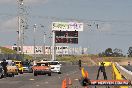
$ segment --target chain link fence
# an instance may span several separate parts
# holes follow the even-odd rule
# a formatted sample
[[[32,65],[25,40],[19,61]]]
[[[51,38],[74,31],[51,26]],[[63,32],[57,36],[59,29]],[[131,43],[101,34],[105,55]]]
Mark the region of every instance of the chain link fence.
[[[18,60],[22,60],[23,58],[23,56],[19,54],[0,54],[0,60],[6,59],[7,60],[14,60],[14,59]]]

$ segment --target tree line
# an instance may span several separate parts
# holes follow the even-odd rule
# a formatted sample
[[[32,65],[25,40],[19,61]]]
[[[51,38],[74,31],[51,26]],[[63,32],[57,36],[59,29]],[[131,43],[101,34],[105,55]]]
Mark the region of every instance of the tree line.
[[[108,47],[105,51],[98,54],[100,57],[125,57],[127,55],[123,55],[123,53],[122,49],[114,48],[116,49],[109,48]],[[128,57],[132,57],[132,47],[129,47],[127,54]]]

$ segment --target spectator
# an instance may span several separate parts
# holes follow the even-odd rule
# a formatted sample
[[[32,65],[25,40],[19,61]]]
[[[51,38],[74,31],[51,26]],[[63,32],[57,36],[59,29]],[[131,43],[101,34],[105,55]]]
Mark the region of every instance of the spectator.
[[[128,66],[130,66],[130,62],[128,62]]]
[[[1,66],[3,67],[4,73],[4,77],[8,76],[7,75],[7,67],[8,61],[7,63],[5,59],[4,58],[2,63],[1,61]]]
[[[81,60],[78,61],[79,69],[81,69]]]

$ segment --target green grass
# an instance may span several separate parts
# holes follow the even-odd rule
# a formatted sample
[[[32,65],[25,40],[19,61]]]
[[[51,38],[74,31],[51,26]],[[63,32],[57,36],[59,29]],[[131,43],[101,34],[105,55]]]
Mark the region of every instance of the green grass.
[[[84,60],[84,58],[87,59],[90,57],[87,55],[71,55],[69,56],[62,56],[64,57],[60,56],[57,56],[57,60],[61,61],[65,61],[72,62],[80,60]]]
[[[60,57],[62,56],[57,56],[57,60],[62,61],[66,61],[71,62],[79,60],[78,59],[78,57],[76,56],[66,56]]]
[[[2,47],[0,47],[1,53],[8,54],[16,54],[17,52],[8,48]]]
[[[84,62],[89,63],[90,60],[89,59],[93,60],[96,64],[97,63],[100,61],[97,59],[99,57],[96,55],[80,55],[72,56],[74,55],[70,56],[66,56],[60,57],[62,56],[57,56],[57,60],[62,61],[66,61],[71,62],[78,61],[80,59]],[[103,59],[101,60],[105,61],[109,61],[112,62],[110,61],[115,62],[121,62],[127,60],[132,60],[132,58],[120,57],[102,57]]]
[[[12,50],[8,48],[4,47],[0,47],[1,53],[4,54],[16,54],[18,53],[14,50]],[[31,60],[32,58],[32,56],[26,55],[24,55],[24,59],[28,59]],[[17,58],[11,58],[15,60]]]

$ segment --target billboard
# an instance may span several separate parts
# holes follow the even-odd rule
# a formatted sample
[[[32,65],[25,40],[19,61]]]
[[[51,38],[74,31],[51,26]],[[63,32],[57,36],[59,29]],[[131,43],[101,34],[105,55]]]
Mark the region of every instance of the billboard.
[[[34,46],[24,46],[23,49],[24,53],[27,54],[34,54]],[[35,46],[35,53],[38,54],[43,54],[43,51],[42,46]]]
[[[30,55],[34,54],[34,46],[23,46],[23,50],[24,54],[26,54]],[[35,51],[36,55],[40,54],[44,54],[43,50],[43,46],[35,46]],[[45,46],[45,54],[50,54],[51,53],[52,55],[52,46]],[[59,55],[61,50],[62,53],[62,51],[61,47],[62,47],[62,46],[57,46],[56,47],[56,54]],[[63,46],[63,47],[63,54],[68,54],[68,46]],[[11,46],[9,47],[13,50],[17,50],[17,46]],[[19,48],[19,52],[22,52],[20,50],[20,46]],[[8,47],[7,46],[7,48],[8,48]],[[50,51],[50,49],[51,49],[51,50]]]
[[[57,31],[61,31],[59,30],[64,31],[83,31],[83,23],[75,22],[52,22],[52,30]]]
[[[26,54],[33,54],[34,52],[34,46],[23,46],[23,52]]]

